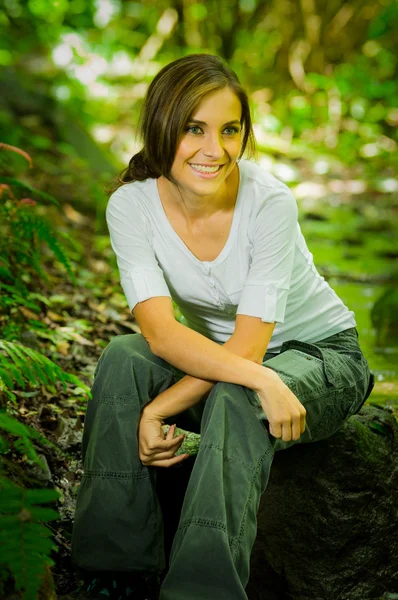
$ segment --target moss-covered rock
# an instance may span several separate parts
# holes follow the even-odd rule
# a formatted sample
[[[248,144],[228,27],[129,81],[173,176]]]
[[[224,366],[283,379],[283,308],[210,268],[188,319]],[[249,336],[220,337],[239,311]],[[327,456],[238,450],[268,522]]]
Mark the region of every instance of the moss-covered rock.
[[[351,417],[342,429],[327,440],[305,445],[297,445],[276,454],[267,488],[261,500],[258,516],[258,532],[251,559],[251,577],[247,590],[250,600],[370,600],[393,598],[398,590],[398,425],[391,413],[386,409],[365,405],[359,414]]]

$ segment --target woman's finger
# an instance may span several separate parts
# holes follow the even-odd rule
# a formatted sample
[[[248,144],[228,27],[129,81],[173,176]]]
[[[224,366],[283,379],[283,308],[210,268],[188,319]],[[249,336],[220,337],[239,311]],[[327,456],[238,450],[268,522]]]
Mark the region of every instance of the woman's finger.
[[[171,439],[160,440],[156,440],[156,446],[151,447],[150,450],[151,451],[155,452],[160,451],[165,451],[170,450],[176,447],[179,447],[183,441],[185,436],[182,433],[181,435]]]
[[[174,424],[170,426],[166,436],[165,437],[166,440],[170,440],[173,439],[174,434],[176,426],[176,424]]]
[[[269,422],[270,430],[271,435],[276,438],[281,438],[282,436],[282,427],[280,423],[274,423]]]
[[[305,432],[306,424],[306,414],[302,414],[300,417],[300,432],[301,434]]]
[[[189,456],[188,454],[184,454],[173,458],[160,460],[158,459],[150,462],[147,466],[164,467],[170,467],[172,466],[180,463],[187,459]]]
[[[292,422],[288,421],[282,424],[282,440],[286,442],[287,442],[291,441],[292,437]]]
[[[156,452],[145,456],[145,464],[151,464],[154,462],[153,461],[170,459],[175,457],[175,455],[178,450],[178,448],[176,449],[170,450],[166,452]]]
[[[292,425],[291,429],[292,433],[292,440],[297,440],[300,438],[301,432],[301,421],[300,414],[297,414],[299,415],[293,417],[292,421]]]

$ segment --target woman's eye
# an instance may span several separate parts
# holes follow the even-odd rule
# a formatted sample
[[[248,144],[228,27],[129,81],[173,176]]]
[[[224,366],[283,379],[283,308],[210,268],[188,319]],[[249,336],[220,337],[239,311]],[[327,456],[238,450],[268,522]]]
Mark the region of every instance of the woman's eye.
[[[236,127],[229,127],[225,128],[224,132],[226,132],[228,136],[233,135],[239,133],[240,130]],[[195,134],[202,132],[199,126],[188,126],[187,128],[186,126],[186,131]]]
[[[197,126],[189,126],[185,129],[188,131],[195,134],[196,133],[201,131],[199,127]]]
[[[231,132],[227,135],[235,135],[233,134],[239,133],[239,129],[235,127],[228,127],[224,130],[226,131],[228,130]]]

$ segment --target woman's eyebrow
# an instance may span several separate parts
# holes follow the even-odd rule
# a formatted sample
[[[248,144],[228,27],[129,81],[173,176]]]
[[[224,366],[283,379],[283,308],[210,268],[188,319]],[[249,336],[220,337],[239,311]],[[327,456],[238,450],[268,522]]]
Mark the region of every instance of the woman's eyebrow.
[[[191,119],[187,122],[194,123],[196,123],[202,125],[207,125],[207,123],[196,119]],[[240,125],[241,124],[239,120],[233,120],[224,124],[223,127],[227,125],[238,124]]]

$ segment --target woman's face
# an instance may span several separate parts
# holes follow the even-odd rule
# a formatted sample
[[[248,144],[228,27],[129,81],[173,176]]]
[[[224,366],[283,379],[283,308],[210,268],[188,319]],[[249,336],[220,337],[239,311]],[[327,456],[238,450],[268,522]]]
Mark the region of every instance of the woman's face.
[[[185,128],[185,132],[178,146],[171,172],[182,193],[188,197],[207,196],[214,196],[225,189],[225,181],[234,168],[241,149],[242,133],[240,124],[242,109],[239,98],[228,87],[206,95],[192,115]]]

